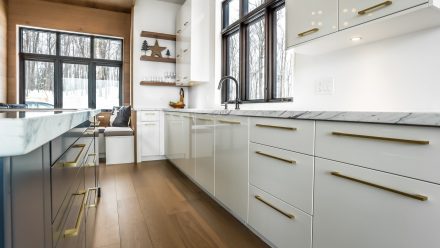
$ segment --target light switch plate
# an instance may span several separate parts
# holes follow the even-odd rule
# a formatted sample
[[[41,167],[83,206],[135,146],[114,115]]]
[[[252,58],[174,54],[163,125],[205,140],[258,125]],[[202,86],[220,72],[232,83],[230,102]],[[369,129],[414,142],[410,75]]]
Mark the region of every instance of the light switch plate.
[[[327,78],[320,78],[316,80],[315,81],[315,94],[318,95],[333,95],[334,93],[334,78],[330,77],[325,77]]]

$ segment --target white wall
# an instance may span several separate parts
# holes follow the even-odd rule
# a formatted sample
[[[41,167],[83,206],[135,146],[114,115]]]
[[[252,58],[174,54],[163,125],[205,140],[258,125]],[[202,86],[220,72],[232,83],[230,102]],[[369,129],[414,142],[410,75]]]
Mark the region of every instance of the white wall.
[[[140,61],[140,56],[144,54],[141,50],[142,42],[146,39],[150,45],[154,44],[155,39],[148,39],[140,37],[141,31],[147,31],[171,34],[175,34],[175,28],[176,14],[181,5],[177,4],[152,0],[137,0],[134,8],[133,27],[133,102],[134,108],[161,108],[168,107],[169,101],[175,101],[179,100],[179,92],[180,88],[176,87],[152,86],[141,86],[140,82],[145,79],[149,79],[150,76],[163,76],[165,72],[175,71],[175,64],[154,62]],[[159,41],[160,46],[164,46],[170,49],[173,58],[175,56],[175,42],[162,40]],[[187,102],[189,90],[185,89],[185,101]]]
[[[288,103],[243,104],[242,109],[275,109],[298,110],[357,111],[440,112],[440,28],[435,28],[359,46],[317,56],[296,55],[295,62],[294,102]],[[315,93],[315,81],[321,78],[334,78],[334,93],[330,95],[320,95]],[[220,99],[219,92],[215,93],[215,98],[209,101],[205,101],[203,91],[192,94],[191,102],[197,102],[196,107],[201,108],[215,106],[220,108]],[[219,77],[217,76],[211,87],[215,89]],[[217,67],[221,66],[217,62]]]

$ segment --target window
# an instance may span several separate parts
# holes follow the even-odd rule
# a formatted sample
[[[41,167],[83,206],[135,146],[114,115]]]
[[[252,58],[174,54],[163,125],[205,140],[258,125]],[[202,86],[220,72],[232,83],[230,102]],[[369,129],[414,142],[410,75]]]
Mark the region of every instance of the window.
[[[240,82],[239,89],[239,96],[242,101],[247,102],[291,101],[293,92],[293,77],[294,55],[291,51],[285,51],[285,13],[284,0],[225,0],[223,3],[223,29],[222,33],[223,41],[223,76],[230,75],[236,78]],[[231,81],[223,87],[222,102],[232,102],[235,98],[235,86]]]
[[[20,28],[20,103],[25,103],[32,107],[57,108],[88,108],[109,109],[122,103],[122,63],[123,41],[119,39],[61,32],[24,28]]]

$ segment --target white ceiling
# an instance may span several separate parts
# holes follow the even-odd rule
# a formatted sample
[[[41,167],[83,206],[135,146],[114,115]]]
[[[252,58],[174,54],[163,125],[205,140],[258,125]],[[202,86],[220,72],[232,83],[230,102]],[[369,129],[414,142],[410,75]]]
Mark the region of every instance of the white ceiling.
[[[182,4],[186,1],[184,0],[157,0],[160,1],[167,2],[179,4]]]

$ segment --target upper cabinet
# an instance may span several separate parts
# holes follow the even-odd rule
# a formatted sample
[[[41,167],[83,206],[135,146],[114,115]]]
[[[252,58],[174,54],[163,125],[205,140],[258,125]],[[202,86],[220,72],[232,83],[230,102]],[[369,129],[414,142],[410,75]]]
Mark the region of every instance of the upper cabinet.
[[[426,0],[395,0],[391,1],[375,0],[339,0],[339,29],[344,29],[370,21],[379,18],[422,4],[429,2]]]
[[[367,43],[379,40],[438,26],[440,25],[440,2],[433,0],[286,0],[286,12],[287,48],[295,48],[295,53],[310,54],[320,54],[339,49]]]
[[[176,34],[177,38],[176,47],[176,82],[178,85],[189,86],[198,83],[208,82],[211,69],[210,66],[213,65],[214,57],[214,42],[211,36],[211,29],[215,28],[214,21],[214,0],[186,0],[178,13],[176,21]]]
[[[287,20],[287,46],[294,46],[307,41],[330,34],[331,33],[338,31],[338,0],[286,0]]]

